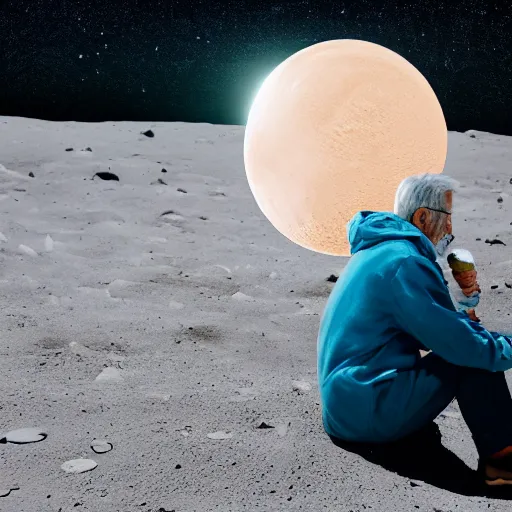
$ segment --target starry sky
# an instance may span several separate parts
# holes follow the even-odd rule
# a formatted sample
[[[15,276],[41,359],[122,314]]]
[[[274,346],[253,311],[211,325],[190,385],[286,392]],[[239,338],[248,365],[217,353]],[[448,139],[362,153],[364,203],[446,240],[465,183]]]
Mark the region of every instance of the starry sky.
[[[111,120],[203,122],[245,125],[252,100],[264,78],[281,62],[294,53],[317,42],[345,38],[362,39],[383,45],[406,58],[423,73],[437,94],[450,130],[464,131],[470,129],[512,135],[512,9],[503,2],[499,8],[486,1],[376,1],[366,0],[333,2],[326,0],[274,1],[258,2],[243,0],[129,0],[122,1],[43,0],[0,0],[0,115],[94,122]]]

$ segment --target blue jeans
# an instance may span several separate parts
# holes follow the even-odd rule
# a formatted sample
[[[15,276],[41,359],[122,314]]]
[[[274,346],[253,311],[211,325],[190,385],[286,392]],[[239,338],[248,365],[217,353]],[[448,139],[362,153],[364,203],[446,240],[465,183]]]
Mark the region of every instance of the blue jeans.
[[[376,422],[385,417],[387,424],[391,421],[395,432],[400,432],[400,436],[415,432],[430,423],[456,398],[462,415],[471,433],[481,460],[512,444],[512,398],[503,372],[492,372],[485,370],[454,365],[431,353],[421,359],[413,369],[401,372],[394,379],[384,383],[378,397]],[[404,389],[411,389],[410,393],[404,396]]]

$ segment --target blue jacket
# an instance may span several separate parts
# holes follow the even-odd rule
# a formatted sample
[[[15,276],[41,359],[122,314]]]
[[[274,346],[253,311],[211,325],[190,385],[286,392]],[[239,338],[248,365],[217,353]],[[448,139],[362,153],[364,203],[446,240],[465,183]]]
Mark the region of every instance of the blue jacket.
[[[324,426],[328,434],[350,440],[369,440],[378,384],[395,377],[398,372],[411,369],[420,358],[419,349],[431,350],[452,364],[496,371],[504,371],[512,368],[512,348],[508,337],[487,330],[454,307],[441,267],[437,264],[435,248],[428,238],[416,227],[392,213],[361,211],[355,215],[347,225],[348,237],[352,255],[331,293],[322,316],[318,338],[318,375]]]

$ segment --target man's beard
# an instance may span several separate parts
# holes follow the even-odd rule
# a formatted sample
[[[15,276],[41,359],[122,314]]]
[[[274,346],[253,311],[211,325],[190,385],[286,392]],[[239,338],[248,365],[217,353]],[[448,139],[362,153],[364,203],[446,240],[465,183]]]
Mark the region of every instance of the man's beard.
[[[444,256],[446,250],[455,237],[453,235],[449,234],[445,234],[439,241],[436,245],[435,248],[437,253],[440,257]]]

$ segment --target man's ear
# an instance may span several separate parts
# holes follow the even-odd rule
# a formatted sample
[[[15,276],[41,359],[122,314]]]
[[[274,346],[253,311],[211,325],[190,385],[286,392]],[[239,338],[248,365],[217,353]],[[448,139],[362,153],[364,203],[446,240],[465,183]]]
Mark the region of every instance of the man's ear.
[[[425,225],[427,218],[426,210],[423,208],[421,208],[417,210],[413,216],[413,223],[418,226],[417,227],[421,226],[425,226]]]

